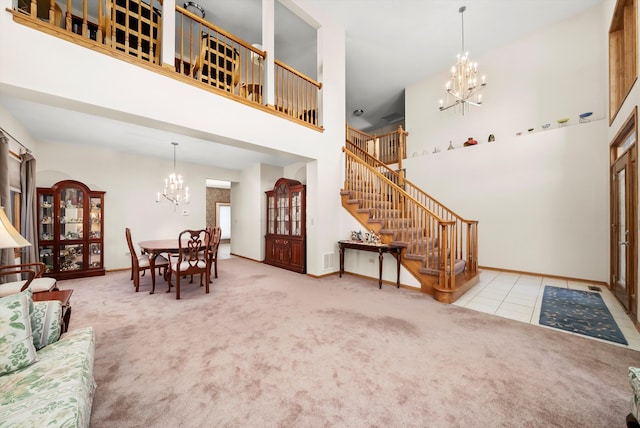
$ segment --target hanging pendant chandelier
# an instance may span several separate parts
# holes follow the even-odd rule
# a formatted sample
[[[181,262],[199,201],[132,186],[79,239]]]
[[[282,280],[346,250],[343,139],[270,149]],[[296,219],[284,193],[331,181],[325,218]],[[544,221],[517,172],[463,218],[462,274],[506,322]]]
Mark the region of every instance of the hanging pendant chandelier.
[[[176,149],[179,143],[175,142],[171,142],[174,148],[173,159],[173,172],[164,180],[164,184],[162,192],[158,192],[156,196],[156,202],[160,202],[161,196],[171,202],[175,210],[178,205],[189,204],[189,199],[188,186],[185,186],[182,176],[176,173]]]
[[[486,79],[484,75],[478,82],[478,63],[470,60],[468,52],[465,52],[464,35],[464,19],[463,15],[466,10],[466,6],[462,6],[458,9],[462,19],[462,53],[457,55],[457,62],[451,69],[451,75],[445,86],[446,96],[446,101],[440,98],[440,111],[442,111],[454,108],[461,111],[463,116],[470,106],[480,106],[482,103],[482,96],[479,92],[486,87]]]

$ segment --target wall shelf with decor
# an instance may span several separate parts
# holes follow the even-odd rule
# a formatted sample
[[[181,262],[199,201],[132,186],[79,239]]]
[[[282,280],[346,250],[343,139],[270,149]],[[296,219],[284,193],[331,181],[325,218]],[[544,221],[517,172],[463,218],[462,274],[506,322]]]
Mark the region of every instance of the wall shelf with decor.
[[[38,200],[38,244],[39,258],[46,266],[46,275],[60,280],[91,276],[105,275],[103,254],[104,250],[103,234],[104,191],[91,191],[84,183],[72,180],[63,180],[48,188],[37,188]]]

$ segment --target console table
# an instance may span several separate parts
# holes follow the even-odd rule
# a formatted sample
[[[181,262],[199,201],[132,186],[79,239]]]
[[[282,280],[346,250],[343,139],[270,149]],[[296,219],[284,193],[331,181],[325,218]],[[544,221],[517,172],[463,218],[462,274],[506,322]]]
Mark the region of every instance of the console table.
[[[375,243],[369,243],[358,241],[344,240],[339,242],[338,240],[340,260],[340,270],[339,277],[341,277],[344,272],[344,255],[345,249],[352,249],[373,252],[378,252],[379,268],[379,289],[382,285],[383,253],[391,253],[397,260],[397,288],[400,288],[400,277],[401,255],[402,246],[389,244]]]
[[[70,298],[73,292],[73,289],[68,289],[66,290],[60,290],[40,292],[33,293],[32,297],[33,301],[38,301],[57,300],[61,301],[62,305],[63,324],[62,329],[62,333],[67,332],[70,323],[71,311]]]

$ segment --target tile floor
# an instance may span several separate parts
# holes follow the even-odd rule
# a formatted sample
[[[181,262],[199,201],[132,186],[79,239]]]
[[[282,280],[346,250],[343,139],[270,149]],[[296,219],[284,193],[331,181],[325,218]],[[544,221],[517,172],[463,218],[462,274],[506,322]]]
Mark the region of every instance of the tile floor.
[[[480,275],[480,282],[453,304],[475,310],[536,325],[539,319],[544,286],[547,285],[589,291],[588,285],[599,285],[603,299],[629,344],[628,346],[607,342],[619,346],[640,350],[640,334],[621,305],[610,291],[604,286],[597,284],[537,276],[483,269]],[[551,328],[544,326],[540,326],[544,328]],[[576,334],[570,332],[566,334]]]

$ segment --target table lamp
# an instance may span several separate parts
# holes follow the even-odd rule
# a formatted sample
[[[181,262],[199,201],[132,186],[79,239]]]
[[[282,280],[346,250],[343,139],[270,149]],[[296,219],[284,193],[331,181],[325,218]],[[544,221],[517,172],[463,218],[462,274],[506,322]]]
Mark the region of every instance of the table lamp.
[[[11,248],[18,248],[22,247],[31,246],[31,243],[24,238],[13,226],[6,214],[3,207],[0,206],[0,249]]]

